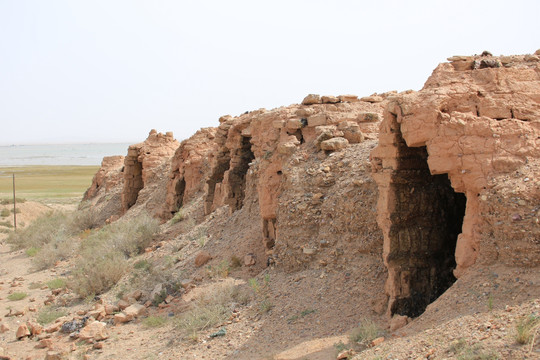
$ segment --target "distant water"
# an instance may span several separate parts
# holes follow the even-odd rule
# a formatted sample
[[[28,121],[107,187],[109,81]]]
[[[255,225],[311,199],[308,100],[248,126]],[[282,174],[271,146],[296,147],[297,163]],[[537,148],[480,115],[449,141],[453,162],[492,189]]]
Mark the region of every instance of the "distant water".
[[[0,166],[8,167],[15,166],[40,165],[100,165],[104,156],[121,155],[126,155],[129,143],[106,143],[104,144],[59,144],[37,145],[22,145],[0,146]]]

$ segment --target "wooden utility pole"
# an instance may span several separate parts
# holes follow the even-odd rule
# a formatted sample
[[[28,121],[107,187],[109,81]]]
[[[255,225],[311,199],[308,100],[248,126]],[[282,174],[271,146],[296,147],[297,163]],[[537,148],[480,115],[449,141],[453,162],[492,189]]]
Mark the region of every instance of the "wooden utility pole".
[[[13,209],[14,223],[14,227],[15,231],[17,229],[16,214],[16,199],[15,182],[15,175],[13,172]]]

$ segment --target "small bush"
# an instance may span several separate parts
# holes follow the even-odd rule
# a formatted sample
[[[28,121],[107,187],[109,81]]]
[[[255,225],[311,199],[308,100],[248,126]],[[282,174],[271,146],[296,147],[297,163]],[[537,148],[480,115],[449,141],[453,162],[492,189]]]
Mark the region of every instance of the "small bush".
[[[88,249],[81,254],[81,256],[75,264],[75,271],[68,280],[68,287],[83,299],[91,295],[95,295],[100,294],[115,285],[122,277],[128,268],[128,264],[124,255],[117,250],[102,248],[100,249]]]
[[[31,247],[27,249],[26,248],[25,254],[30,257],[34,257],[39,251],[39,249],[35,247]]]
[[[13,301],[18,301],[23,299],[27,297],[27,293],[23,292],[15,292],[13,293],[8,295],[8,300]]]
[[[7,221],[0,221],[0,226],[3,226],[9,228],[13,228],[13,224],[12,226],[11,222]],[[9,237],[8,238],[9,240]]]
[[[0,199],[0,205],[8,205],[13,204],[13,198],[3,198],[5,199]],[[16,197],[15,199],[17,203],[25,203],[26,201],[26,199],[22,198],[18,198]]]
[[[134,269],[145,271],[149,271],[151,267],[151,264],[146,260],[140,260],[136,262],[135,262],[134,266],[133,264]]]
[[[381,330],[376,323],[370,320],[363,320],[351,333],[349,337],[350,342],[354,344],[368,345],[369,342],[382,335],[382,331]]]
[[[20,214],[21,213],[21,209],[17,208],[16,207],[15,212],[16,214]],[[12,209],[11,208],[10,213],[14,213],[14,209]]]
[[[142,321],[142,322],[145,327],[150,328],[155,328],[160,327],[166,324],[167,320],[165,317],[157,316],[149,316]]]
[[[72,256],[76,248],[76,244],[69,235],[61,231],[52,235],[50,241],[39,250],[34,257],[32,267],[37,270],[41,270],[49,268],[55,265],[58,261],[65,260]]]
[[[59,212],[49,212],[49,213],[37,219],[29,226],[19,231],[13,233],[5,240],[15,249],[21,249],[33,247],[41,248],[52,240],[59,232],[70,233],[68,224],[69,222],[67,215]]]
[[[180,209],[174,216],[170,221],[171,224],[175,224],[182,221],[186,220],[188,217],[185,210],[184,209]]]
[[[39,311],[38,315],[37,320],[39,324],[44,325],[48,324],[63,316],[67,315],[67,312],[51,306],[46,306]]]
[[[515,339],[517,343],[522,345],[527,344],[532,340],[534,332],[540,325],[540,317],[535,316],[533,315],[529,315],[518,320],[515,326]]]
[[[52,280],[51,280],[46,283],[47,287],[52,290],[66,287],[66,280],[62,278],[56,278]]]
[[[8,209],[5,208],[0,211],[0,216],[3,217],[7,217],[11,215],[11,213],[9,209]]]
[[[231,313],[230,304],[236,301],[237,287],[231,284],[226,283],[222,284],[218,283],[204,292],[196,299],[191,308],[180,315],[175,321],[175,327],[180,331],[182,338],[196,340],[200,331],[208,329],[220,324],[227,320]]]
[[[39,282],[31,282],[28,286],[29,289],[32,290],[41,288],[43,285],[43,283]]]
[[[232,257],[231,255],[230,264],[232,265],[230,265],[232,269],[240,268],[242,266],[242,262],[241,259],[234,255]]]

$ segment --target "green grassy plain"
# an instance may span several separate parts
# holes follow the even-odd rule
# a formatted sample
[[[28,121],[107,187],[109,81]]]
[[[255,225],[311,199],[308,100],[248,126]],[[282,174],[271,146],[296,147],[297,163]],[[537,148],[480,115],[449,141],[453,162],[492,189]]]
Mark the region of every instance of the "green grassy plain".
[[[20,167],[0,167],[0,198],[12,198],[12,174],[15,174],[16,196],[19,198],[38,201],[43,200],[53,200],[62,201],[75,198],[81,198],[85,191],[91,184],[92,178],[99,168],[99,166],[22,166]]]

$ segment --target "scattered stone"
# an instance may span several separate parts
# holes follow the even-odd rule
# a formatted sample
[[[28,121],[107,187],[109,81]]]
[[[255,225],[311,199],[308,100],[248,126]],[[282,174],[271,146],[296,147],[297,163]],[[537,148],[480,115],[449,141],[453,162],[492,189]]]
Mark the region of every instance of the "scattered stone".
[[[164,299],[165,304],[170,304],[174,299],[175,298],[171,295],[168,295],[165,299],[165,301]]]
[[[28,329],[29,329],[32,336],[41,334],[43,330],[43,326],[38,323],[33,321],[28,321],[27,323]]]
[[[391,320],[390,323],[390,331],[392,332],[403,327],[408,324],[410,320],[407,316],[403,315],[394,315]]]
[[[187,289],[193,282],[193,280],[191,279],[185,279],[181,280],[180,284],[182,288]]]
[[[119,307],[114,305],[110,305],[108,304],[104,306],[106,315],[111,315],[119,311]]]
[[[336,137],[331,139],[327,140],[321,142],[320,146],[322,150],[329,151],[335,151],[340,150],[345,148],[349,145],[349,141],[346,139],[342,137]]]
[[[60,352],[54,351],[48,351],[45,357],[45,360],[61,360],[65,358],[64,354]]]
[[[205,251],[202,251],[198,253],[195,259],[195,265],[196,267],[200,267],[204,265],[209,262],[212,258],[210,254]]]
[[[51,349],[53,344],[53,340],[49,338],[45,338],[47,339],[41,339],[35,347],[38,348],[47,348]]]
[[[374,347],[379,345],[385,341],[385,338],[383,337],[379,337],[375,339],[371,342],[371,346]]]
[[[249,253],[244,256],[244,265],[247,266],[252,266],[256,264],[256,257],[253,253]]]
[[[147,312],[147,310],[145,306],[140,304],[133,304],[124,310],[124,312],[129,320],[145,315]]]
[[[126,323],[127,322],[131,320],[125,315],[127,314],[121,313],[119,313],[114,315],[114,324]]]
[[[129,304],[128,302],[123,300],[119,300],[117,304],[117,305],[119,309],[119,310],[123,310],[129,306],[130,306],[130,302]]]
[[[316,94],[309,94],[303,99],[302,104],[303,105],[307,105],[320,104],[322,100],[321,99],[320,95]]]
[[[27,326],[26,324],[21,324],[18,328],[16,332],[16,338],[17,340],[21,340],[22,338],[27,337],[31,335],[30,331]]]
[[[307,255],[314,255],[316,253],[316,249],[312,248],[308,248],[304,247],[303,249],[303,253]]]
[[[83,318],[80,320],[76,320],[76,319],[67,322],[62,325],[60,331],[63,333],[69,334],[73,332],[78,331],[82,328],[83,328],[86,323],[88,319],[88,316]]]
[[[50,325],[43,330],[47,333],[52,333],[58,331],[62,326],[62,322],[57,322],[55,323]]]
[[[0,325],[0,334],[3,333],[4,333],[10,330],[9,326],[7,324],[3,323],[1,324]]]
[[[99,341],[104,340],[108,338],[108,333],[106,327],[106,323],[97,321],[88,324],[80,331],[79,335],[79,339],[84,340],[92,340]]]
[[[93,344],[93,349],[99,350],[103,349],[103,342],[97,342]]]

